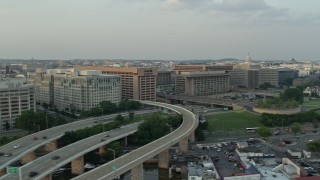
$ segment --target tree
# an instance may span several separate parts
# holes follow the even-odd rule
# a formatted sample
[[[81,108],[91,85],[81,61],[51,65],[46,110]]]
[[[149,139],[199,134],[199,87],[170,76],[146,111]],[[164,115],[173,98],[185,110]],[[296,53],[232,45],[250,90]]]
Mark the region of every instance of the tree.
[[[32,110],[28,110],[23,112],[22,112],[20,116],[17,118],[16,122],[17,128],[23,129],[28,131],[30,135],[30,133],[33,129],[34,131],[35,125],[35,114]]]
[[[134,119],[134,113],[135,112],[131,111],[129,113],[129,120],[133,121]]]
[[[303,103],[303,91],[299,90],[301,89],[295,88],[289,88],[285,90],[283,94],[281,94],[281,98],[284,100],[289,100],[293,99],[297,101],[301,104]]]
[[[100,101],[100,106],[102,109],[104,114],[109,114],[113,113],[117,111],[117,107],[115,103],[113,103],[110,101],[102,101],[101,103]]]
[[[260,136],[264,138],[264,139],[272,135],[271,129],[266,127],[260,127],[260,129],[259,127],[257,131],[259,135]]]
[[[320,141],[314,141],[307,143],[307,145],[306,145],[308,149],[309,150],[313,152],[319,152],[320,150]]]
[[[312,122],[314,129],[320,128],[319,127],[319,121],[316,119],[315,118]]]
[[[267,90],[269,88],[274,88],[274,87],[271,83],[267,82],[264,83],[259,86],[260,90],[261,89]]]
[[[115,119],[116,121],[123,122],[124,120],[123,116],[120,114],[118,114]]]
[[[7,132],[10,128],[10,125],[8,121],[5,122],[5,128]]]
[[[296,122],[292,124],[291,127],[292,132],[296,133],[294,134],[297,135],[295,134],[301,131],[301,127],[300,123]]]

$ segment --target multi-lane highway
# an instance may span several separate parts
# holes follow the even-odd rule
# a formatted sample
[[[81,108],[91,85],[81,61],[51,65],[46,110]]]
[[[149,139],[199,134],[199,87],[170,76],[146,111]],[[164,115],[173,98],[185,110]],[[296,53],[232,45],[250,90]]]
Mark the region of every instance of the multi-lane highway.
[[[11,152],[12,156],[8,157],[2,156],[0,158],[0,169],[4,169],[13,162],[18,160],[29,153],[46,144],[52,141],[60,138],[65,132],[79,129],[90,126],[96,125],[95,121],[101,121],[104,123],[110,122],[113,118],[117,116],[117,114],[112,114],[112,115],[90,118],[75,122],[55,127],[26,136],[10,143],[0,147],[0,152],[7,153]],[[155,110],[147,110],[143,111],[139,111],[135,112],[135,115],[155,112]],[[120,113],[125,117],[128,113]],[[33,137],[38,137],[38,140],[33,140]],[[16,145],[21,145],[17,148],[12,148]],[[41,137],[45,136],[48,138],[44,139]]]
[[[198,120],[196,116],[191,112],[181,107],[158,102],[140,101],[144,104],[147,104],[167,108],[172,110],[182,115],[183,117],[183,122],[181,126],[174,131],[167,135],[159,139],[148,144],[133,151],[118,158],[95,169],[83,174],[78,176],[73,179],[81,180],[104,179],[110,180],[130,170],[138,165],[142,164],[144,161],[149,159],[172,146],[182,140],[189,137],[191,133],[194,132],[198,125]]]
[[[23,166],[20,170],[20,175],[7,174],[0,179],[6,180],[10,180],[21,179],[25,180],[32,179],[37,178],[35,179],[40,179],[51,173],[56,169],[89,152],[98,148],[111,142],[122,138],[132,134],[137,130],[139,123],[128,125],[114,130],[98,134],[69,145],[50,153],[35,160]],[[36,172],[40,174],[32,178],[28,176],[30,172]],[[59,158],[54,160],[51,158],[55,156],[59,156]],[[105,141],[100,141],[103,139]]]

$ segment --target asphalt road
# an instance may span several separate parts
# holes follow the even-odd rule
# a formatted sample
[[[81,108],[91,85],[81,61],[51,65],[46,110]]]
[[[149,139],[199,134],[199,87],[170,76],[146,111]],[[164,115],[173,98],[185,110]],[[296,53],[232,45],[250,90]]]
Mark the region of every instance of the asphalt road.
[[[114,178],[130,170],[138,165],[142,164],[144,161],[149,159],[166,149],[181,141],[182,139],[186,138],[195,130],[198,125],[198,120],[195,115],[191,112],[183,108],[178,106],[155,102],[141,101],[142,103],[152,105],[168,108],[183,115],[183,122],[181,126],[174,131],[167,135],[146,145],[135,150],[97,168],[76,177],[74,179],[80,180],[105,179],[109,180]]]
[[[90,118],[59,126],[55,127],[42,131],[26,136],[10,143],[0,147],[0,152],[7,153],[11,152],[12,156],[8,157],[2,156],[0,158],[0,169],[4,169],[13,162],[18,160],[29,153],[46,144],[50,142],[60,138],[65,132],[79,129],[95,125],[94,121],[100,120],[105,123],[111,122],[113,118],[119,114],[112,114],[112,115]],[[148,113],[155,112],[155,110],[145,110],[141,111],[135,112],[135,114],[143,114]],[[12,147],[18,144],[20,147],[16,149]],[[35,136],[39,138],[38,140],[32,140]],[[43,135],[47,137],[47,139],[42,139]],[[125,116],[129,113],[120,113]]]
[[[56,169],[59,168],[77,158],[89,152],[98,148],[111,142],[122,138],[134,133],[137,130],[139,123],[134,124],[125,126],[111,131],[105,132],[99,134],[82,140],[57,150],[39,158],[21,167],[21,173],[20,177],[24,180],[33,179],[40,179],[51,173]],[[0,179],[9,180],[19,179],[19,175],[8,174]],[[28,176],[30,172],[36,172],[40,174],[32,178]],[[59,156],[61,158],[54,160],[51,159],[55,156]],[[105,141],[101,142],[101,139],[105,139]],[[108,135],[109,137],[104,136]]]

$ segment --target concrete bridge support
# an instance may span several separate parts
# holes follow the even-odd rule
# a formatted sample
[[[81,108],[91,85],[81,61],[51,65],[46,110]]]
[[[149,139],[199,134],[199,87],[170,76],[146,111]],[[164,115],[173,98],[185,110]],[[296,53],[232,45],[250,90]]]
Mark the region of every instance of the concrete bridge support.
[[[101,155],[105,154],[106,150],[106,146],[101,146],[99,149],[99,153],[98,151],[99,155]]]
[[[82,156],[76,159],[71,162],[71,172],[72,174],[76,174],[78,175],[84,173],[84,157]]]
[[[163,151],[158,155],[159,159],[158,163],[158,167],[164,169],[168,169],[169,167],[169,150],[167,149]]]
[[[195,142],[195,132],[194,132],[190,134],[189,138],[189,142]]]
[[[127,137],[128,136],[124,137],[124,146],[127,147],[128,143]]]
[[[139,164],[141,165],[138,165],[132,169],[131,170],[131,180],[143,180],[143,164]]]
[[[0,177],[6,174],[6,168],[2,169],[0,171]]]
[[[188,152],[188,137],[184,139],[179,142],[179,153],[184,154]]]
[[[57,148],[57,141],[53,141],[48,143],[44,146],[46,147],[43,149],[47,152],[51,152],[56,150]]]
[[[52,175],[50,174],[42,178],[42,180],[52,180]]]
[[[26,164],[36,159],[36,156],[35,151],[33,151],[31,152],[22,158],[22,162],[25,164]]]

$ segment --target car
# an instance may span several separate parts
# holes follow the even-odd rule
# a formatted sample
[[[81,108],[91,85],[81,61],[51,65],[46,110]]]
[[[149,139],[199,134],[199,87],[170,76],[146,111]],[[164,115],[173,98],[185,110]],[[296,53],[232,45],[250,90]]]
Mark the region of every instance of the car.
[[[42,139],[47,139],[47,136],[43,136]]]
[[[105,134],[105,137],[110,137],[110,135],[109,134]]]
[[[99,140],[102,142],[103,142],[106,140],[104,139]]]
[[[20,147],[20,146],[21,145],[17,144],[12,147],[15,149],[16,149]]]
[[[35,136],[31,139],[34,140],[38,140],[38,138],[39,137]]]
[[[5,157],[9,157],[12,156],[12,153],[5,153],[4,155]]]
[[[56,160],[60,158],[61,157],[56,155],[52,157],[52,160]]]
[[[304,169],[307,170],[312,170],[314,169],[310,166],[305,166]]]
[[[33,177],[37,175],[38,175],[38,173],[33,171],[29,173],[29,177]]]
[[[2,152],[0,152],[0,157],[4,155],[4,153]]]
[[[217,148],[217,152],[220,152],[221,150],[221,148]]]

